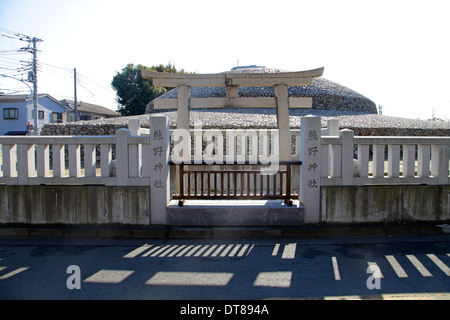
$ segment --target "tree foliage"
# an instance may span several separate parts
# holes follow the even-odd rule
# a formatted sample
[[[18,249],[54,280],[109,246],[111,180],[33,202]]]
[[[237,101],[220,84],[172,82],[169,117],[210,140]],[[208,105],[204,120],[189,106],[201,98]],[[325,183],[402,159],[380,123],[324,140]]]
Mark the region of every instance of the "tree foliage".
[[[186,73],[183,69],[177,70],[175,66],[170,63],[166,65],[161,64],[156,66],[148,67],[139,64],[136,66],[130,63],[119,72],[117,72],[111,83],[116,92],[116,100],[120,107],[119,107],[118,111],[123,116],[145,114],[146,105],[151,101],[160,95],[165,93],[170,88],[154,87],[152,83],[152,80],[143,78],[141,72],[144,69],[152,71],[174,73]]]

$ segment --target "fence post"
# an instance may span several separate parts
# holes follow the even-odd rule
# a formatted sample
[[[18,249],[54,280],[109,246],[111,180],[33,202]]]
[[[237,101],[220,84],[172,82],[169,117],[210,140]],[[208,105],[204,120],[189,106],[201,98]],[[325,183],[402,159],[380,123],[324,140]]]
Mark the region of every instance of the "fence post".
[[[305,211],[304,223],[320,223],[320,205],[321,167],[320,155],[321,145],[321,118],[313,116],[301,117],[301,150],[300,159],[302,162],[300,173],[300,202],[304,205]]]
[[[354,174],[353,164],[354,152],[354,141],[353,143],[354,132],[348,129],[344,129],[339,133],[342,138],[342,142],[341,165],[342,166],[341,173],[342,174],[341,185],[345,186],[349,186],[353,185],[354,179],[353,180]]]
[[[437,185],[443,185],[448,184],[449,178],[448,180],[449,172],[449,145],[431,145],[431,175],[437,177],[438,180]]]
[[[169,158],[170,128],[167,116],[150,116],[150,158],[148,162],[150,167],[149,169],[150,175],[150,224],[167,224],[167,217],[166,210],[170,200],[170,191]]]
[[[18,160],[17,164],[18,180],[18,185],[28,185],[28,178],[35,175],[35,160],[34,145],[22,144],[17,144],[17,156]]]
[[[130,135],[130,130],[122,128],[116,131],[116,170],[117,186],[127,186],[128,184],[129,163],[128,162],[128,138]]]

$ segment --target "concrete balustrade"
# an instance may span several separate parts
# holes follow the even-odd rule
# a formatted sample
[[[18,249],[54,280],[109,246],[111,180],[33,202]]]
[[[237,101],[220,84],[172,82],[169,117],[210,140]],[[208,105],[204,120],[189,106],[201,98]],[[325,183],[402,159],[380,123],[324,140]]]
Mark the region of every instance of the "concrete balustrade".
[[[174,178],[175,170],[169,170],[172,150],[168,119],[164,116],[151,116],[149,129],[141,129],[138,120],[131,120],[129,129],[119,129],[114,136],[48,136],[0,137],[1,152],[0,189],[1,210],[0,223],[20,222],[37,223],[101,223],[167,224],[167,208],[171,198],[170,190],[175,188]],[[299,190],[300,201],[304,207],[304,222],[309,223],[367,221],[386,221],[385,213],[392,209],[415,213],[407,216],[418,220],[429,219],[421,216],[420,208],[438,208],[432,219],[447,220],[450,215],[447,203],[450,198],[449,183],[449,157],[450,137],[399,137],[355,136],[353,131],[345,129],[339,131],[339,121],[329,120],[327,129],[320,127],[320,117],[311,117],[302,118],[301,130],[290,130],[290,141],[282,141],[290,146],[291,160],[302,160],[301,168],[293,172],[292,189]],[[223,133],[223,165],[227,163],[229,139],[233,139],[232,152],[236,159],[242,158],[242,153],[267,151],[272,148],[278,153],[279,148],[270,145],[271,130],[266,130],[257,138],[258,148],[253,145],[253,140],[237,139],[226,130],[216,130],[215,135]],[[45,215],[44,210],[72,210],[69,198],[71,185],[74,192],[91,202],[92,207],[82,206],[87,210],[94,210],[79,219],[70,215],[61,220],[56,211],[55,216]],[[28,209],[26,215],[14,216],[21,210],[13,204],[27,200],[27,188],[44,196],[47,185],[55,197],[64,197],[64,202],[49,195],[45,196],[46,208],[42,202]],[[345,217],[337,213],[343,204],[358,203],[350,208],[368,208],[360,203],[375,201],[371,208],[382,207],[369,218],[360,213]],[[439,198],[428,206],[422,204],[426,199],[418,195],[420,185],[438,187]],[[392,188],[392,195],[399,195],[395,206],[388,210],[379,203],[383,188],[379,185]],[[215,150],[214,140],[204,132],[190,131],[191,136],[209,141],[209,150]],[[194,153],[206,148],[193,144],[191,154],[193,163],[199,157]],[[89,186],[93,196],[88,196],[80,186]],[[370,199],[351,198],[354,194],[367,195]],[[114,216],[105,219],[102,212],[114,212]],[[400,210],[398,203],[409,199],[404,208]],[[126,210],[138,210],[137,216]],[[422,203],[415,203],[416,199],[423,199]],[[131,204],[138,203],[138,209]],[[281,149],[286,153],[286,146]],[[435,189],[425,189],[431,192]]]

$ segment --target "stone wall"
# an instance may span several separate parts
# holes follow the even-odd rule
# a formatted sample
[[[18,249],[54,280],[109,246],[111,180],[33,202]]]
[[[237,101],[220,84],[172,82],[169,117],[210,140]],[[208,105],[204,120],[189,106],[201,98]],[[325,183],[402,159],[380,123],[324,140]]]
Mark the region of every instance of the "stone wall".
[[[449,186],[408,186],[375,186],[341,187],[322,187],[321,192],[321,198],[322,222],[333,224],[334,223],[382,223],[405,222],[432,222],[449,221],[450,217],[449,199],[450,195],[450,190]]]
[[[107,135],[114,135],[117,130],[121,128],[126,128],[129,126],[125,123],[113,124],[98,124],[68,123],[63,124],[45,124],[41,131],[41,135],[47,136],[50,135]]]
[[[58,186],[0,186],[0,224],[15,224],[19,223],[32,224],[78,224],[109,225],[113,224],[124,225],[149,225],[149,187],[117,187],[95,186]]]

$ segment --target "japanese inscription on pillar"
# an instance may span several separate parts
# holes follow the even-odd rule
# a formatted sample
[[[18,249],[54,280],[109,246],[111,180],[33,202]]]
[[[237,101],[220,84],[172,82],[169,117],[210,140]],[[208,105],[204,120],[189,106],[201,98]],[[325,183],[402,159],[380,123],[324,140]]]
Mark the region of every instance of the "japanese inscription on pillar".
[[[169,169],[168,164],[169,150],[169,129],[167,116],[152,116],[150,119],[150,173],[150,187],[151,209],[151,224],[166,224],[166,209],[167,205],[170,200],[169,191]]]
[[[301,169],[300,192],[300,200],[305,207],[305,223],[318,223],[320,220],[320,177],[321,171],[320,167],[321,133],[321,122],[320,117],[307,116],[301,119],[301,158],[302,164]]]

